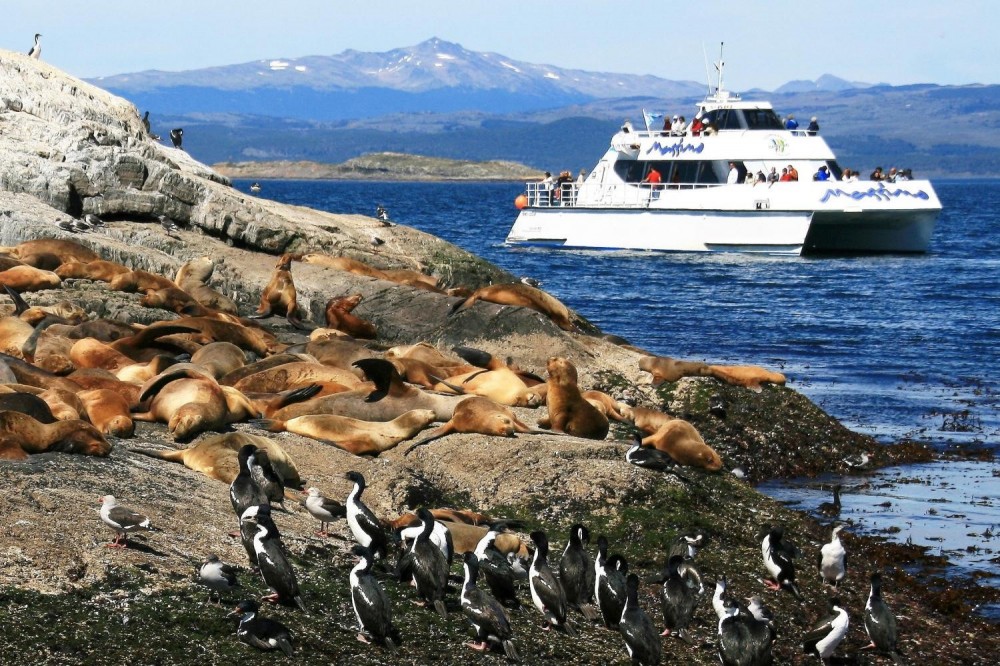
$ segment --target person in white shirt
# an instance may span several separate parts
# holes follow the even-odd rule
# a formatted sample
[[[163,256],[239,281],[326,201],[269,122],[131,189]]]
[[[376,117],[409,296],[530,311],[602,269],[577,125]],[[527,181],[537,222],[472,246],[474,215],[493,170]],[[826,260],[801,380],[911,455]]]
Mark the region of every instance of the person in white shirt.
[[[727,179],[727,184],[737,184],[739,181],[739,172],[734,162],[729,162],[729,166],[730,168]]]

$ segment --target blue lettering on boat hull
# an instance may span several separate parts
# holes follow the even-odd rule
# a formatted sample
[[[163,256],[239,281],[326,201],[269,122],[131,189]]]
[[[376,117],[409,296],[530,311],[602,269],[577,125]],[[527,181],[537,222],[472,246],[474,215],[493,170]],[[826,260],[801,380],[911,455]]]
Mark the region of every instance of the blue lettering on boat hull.
[[[662,144],[658,141],[654,141],[650,147],[646,152],[647,155],[655,151],[659,152],[661,156],[669,154],[674,157],[689,152],[699,154],[704,150],[704,143],[700,143],[696,145],[692,144],[686,144],[683,138],[672,144],[666,145]]]
[[[929,200],[930,196],[922,190],[915,192],[900,188],[893,190],[886,188],[881,182],[878,187],[874,187],[864,190],[849,192],[842,189],[828,189],[819,201],[824,204],[832,198],[847,197],[856,201],[868,198],[872,198],[884,201],[889,201],[896,198],[903,197],[909,197],[924,200]]]

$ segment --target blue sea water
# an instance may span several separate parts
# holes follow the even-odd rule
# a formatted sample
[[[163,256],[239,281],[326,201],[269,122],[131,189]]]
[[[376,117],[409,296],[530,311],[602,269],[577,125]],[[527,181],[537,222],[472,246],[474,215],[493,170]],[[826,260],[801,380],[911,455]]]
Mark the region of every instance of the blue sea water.
[[[522,184],[305,181],[263,181],[262,197],[334,212],[373,215],[377,204],[387,206],[393,220],[442,237],[518,275],[540,279],[544,288],[607,332],[617,334],[656,354],[715,363],[749,363],[781,370],[794,387],[849,427],[888,443],[909,437],[946,449],[958,445],[979,444],[997,452],[1000,431],[1000,180],[935,181],[934,185],[944,206],[928,251],[924,255],[797,258],[727,254],[567,251],[507,247],[503,242],[516,214],[512,201],[523,190]],[[950,500],[976,509],[954,510],[949,524],[931,497],[911,482],[893,485],[903,515],[860,510],[851,516],[861,530],[878,533],[889,519],[910,524],[893,538],[928,544],[947,552],[959,569],[1000,573],[996,558],[1000,547],[1000,466],[995,462],[948,462],[879,473],[889,480],[899,475],[960,487]],[[764,490],[809,510],[830,497],[813,482],[770,484]],[[942,538],[923,527],[944,522],[951,527]],[[853,503],[853,479],[845,480],[845,505]],[[875,505],[873,499],[858,489],[858,503]],[[250,181],[238,181],[235,186],[248,192]]]

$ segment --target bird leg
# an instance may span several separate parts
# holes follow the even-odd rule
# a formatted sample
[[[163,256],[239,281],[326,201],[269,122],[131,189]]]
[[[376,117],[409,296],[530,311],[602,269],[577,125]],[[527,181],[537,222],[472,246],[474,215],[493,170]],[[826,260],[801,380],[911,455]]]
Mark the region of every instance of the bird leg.
[[[261,597],[261,600],[274,604],[278,603],[280,595],[277,593],[273,593],[268,595]]]
[[[763,584],[773,591],[777,591],[781,589],[781,585],[777,582],[766,579],[760,579]]]
[[[366,644],[371,644],[371,641],[362,633],[358,633],[356,638],[359,641]]]
[[[113,542],[106,544],[106,547],[113,548],[127,548],[127,536],[123,533],[118,533],[115,538]]]
[[[321,531],[317,531],[314,533],[316,536],[325,538],[330,536],[329,533],[324,530],[319,530]]]
[[[663,632],[661,632],[660,636],[663,637],[670,636],[671,632],[671,628],[665,628]]]
[[[466,643],[466,646],[474,650],[481,651],[486,651],[488,647],[488,643],[484,641],[480,643],[476,642]]]

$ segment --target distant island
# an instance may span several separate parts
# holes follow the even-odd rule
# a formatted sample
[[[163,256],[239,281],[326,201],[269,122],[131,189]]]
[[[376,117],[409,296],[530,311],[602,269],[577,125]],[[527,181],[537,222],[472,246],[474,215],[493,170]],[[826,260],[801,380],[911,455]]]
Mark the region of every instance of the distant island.
[[[522,181],[539,177],[539,170],[512,161],[478,161],[449,159],[390,152],[367,154],[336,164],[307,161],[265,161],[223,162],[212,165],[213,169],[228,177],[236,179],[308,179],[430,181]]]

